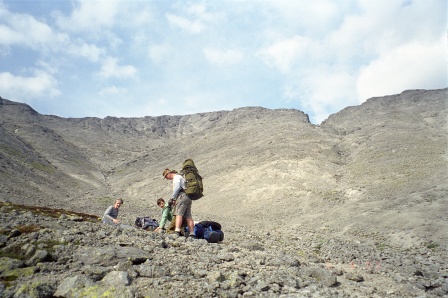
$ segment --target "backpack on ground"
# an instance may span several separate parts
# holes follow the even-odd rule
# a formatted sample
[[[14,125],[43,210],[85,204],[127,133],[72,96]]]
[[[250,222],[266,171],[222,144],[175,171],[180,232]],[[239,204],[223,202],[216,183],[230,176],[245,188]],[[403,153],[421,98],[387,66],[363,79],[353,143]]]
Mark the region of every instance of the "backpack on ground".
[[[182,165],[182,169],[180,173],[184,178],[186,182],[185,185],[186,186],[184,190],[190,199],[195,200],[200,199],[203,195],[203,187],[202,178],[199,173],[192,159],[186,159]]]
[[[153,231],[155,229],[159,226],[158,222],[156,219],[152,219],[148,217],[137,217],[135,221],[135,226],[140,228],[149,230]]]
[[[216,243],[220,242],[224,240],[224,234],[219,223],[212,221],[202,221],[194,225],[194,231],[196,238],[203,239],[207,240],[210,243]]]

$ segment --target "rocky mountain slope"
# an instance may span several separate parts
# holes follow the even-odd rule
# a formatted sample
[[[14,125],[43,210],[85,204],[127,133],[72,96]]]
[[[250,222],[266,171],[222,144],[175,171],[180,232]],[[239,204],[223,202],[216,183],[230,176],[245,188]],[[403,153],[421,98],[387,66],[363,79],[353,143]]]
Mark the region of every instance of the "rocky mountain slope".
[[[246,232],[264,249],[291,253],[295,248],[303,253],[297,260],[317,268],[325,262],[351,268],[350,262],[379,262],[378,253],[386,251],[391,263],[397,266],[420,255],[426,263],[436,266],[432,272],[434,279],[421,276],[428,284],[419,288],[429,295],[446,295],[448,226],[448,89],[406,91],[401,94],[370,99],[361,105],[347,108],[331,116],[319,126],[310,123],[306,114],[296,110],[272,110],[256,107],[191,115],[135,118],[90,118],[72,119],[40,114],[27,105],[0,98],[0,201],[21,204],[57,208],[100,215],[117,195],[126,201],[119,214],[131,224],[137,215],[158,217],[160,212],[155,204],[157,197],[169,198],[171,185],[160,175],[165,167],[179,169],[183,160],[192,157],[204,177],[205,197],[194,203],[193,213],[196,220],[215,220],[222,223],[227,236],[225,242],[230,246],[246,242]],[[401,292],[403,283],[414,288],[417,284],[416,271],[405,266],[407,277],[398,278],[389,271],[383,272]],[[376,296],[372,288],[381,285],[372,283],[366,295]],[[254,250],[254,263],[261,263]],[[170,247],[183,246],[175,241]],[[282,292],[267,292],[276,296]],[[348,296],[356,292],[344,291]],[[380,281],[378,274],[372,277]],[[91,232],[102,230],[96,227]]]

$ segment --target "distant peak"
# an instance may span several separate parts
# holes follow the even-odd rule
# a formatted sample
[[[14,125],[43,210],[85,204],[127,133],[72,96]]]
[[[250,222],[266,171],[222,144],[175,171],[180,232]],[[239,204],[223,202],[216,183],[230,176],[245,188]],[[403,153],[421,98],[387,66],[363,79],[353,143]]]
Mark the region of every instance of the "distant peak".
[[[32,108],[28,104],[24,103],[16,102],[2,98],[1,96],[0,98],[0,107],[5,106],[14,106],[14,108],[16,107],[25,111],[27,111],[33,114],[40,114]]]

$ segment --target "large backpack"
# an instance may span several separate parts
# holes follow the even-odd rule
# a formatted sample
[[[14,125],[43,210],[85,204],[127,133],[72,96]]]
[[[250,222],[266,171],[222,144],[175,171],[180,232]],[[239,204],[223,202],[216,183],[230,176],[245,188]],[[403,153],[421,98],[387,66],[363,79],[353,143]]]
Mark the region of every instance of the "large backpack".
[[[200,199],[203,195],[203,187],[202,178],[199,173],[192,159],[186,159],[182,165],[182,169],[179,173],[185,178],[185,188],[184,190],[190,199],[195,200]]]
[[[224,234],[219,223],[212,221],[202,221],[194,225],[194,231],[196,238],[203,239],[207,240],[207,242],[212,243],[216,243],[220,242],[224,240]]]

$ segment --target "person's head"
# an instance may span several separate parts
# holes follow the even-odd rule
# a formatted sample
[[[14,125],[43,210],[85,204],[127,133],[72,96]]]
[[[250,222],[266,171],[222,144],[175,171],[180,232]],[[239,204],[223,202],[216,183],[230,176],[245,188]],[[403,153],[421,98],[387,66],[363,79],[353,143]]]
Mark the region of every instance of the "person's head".
[[[123,204],[123,200],[119,198],[117,198],[115,202],[114,207],[118,209]]]
[[[171,180],[172,180],[174,176],[177,172],[178,171],[168,169],[167,167],[163,172],[163,175],[164,179]]]
[[[157,205],[162,208],[166,207],[165,206],[165,200],[163,198],[159,198],[157,201]]]

